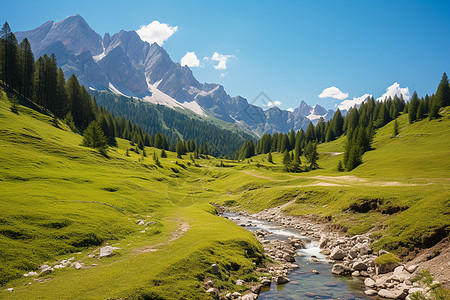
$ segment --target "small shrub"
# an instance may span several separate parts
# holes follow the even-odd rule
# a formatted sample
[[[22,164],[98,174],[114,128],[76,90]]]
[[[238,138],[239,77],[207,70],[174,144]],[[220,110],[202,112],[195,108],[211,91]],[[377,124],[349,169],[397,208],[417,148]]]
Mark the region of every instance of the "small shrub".
[[[375,264],[379,266],[393,263],[400,263],[401,261],[402,260],[395,255],[391,253],[387,253],[380,256],[375,259]]]

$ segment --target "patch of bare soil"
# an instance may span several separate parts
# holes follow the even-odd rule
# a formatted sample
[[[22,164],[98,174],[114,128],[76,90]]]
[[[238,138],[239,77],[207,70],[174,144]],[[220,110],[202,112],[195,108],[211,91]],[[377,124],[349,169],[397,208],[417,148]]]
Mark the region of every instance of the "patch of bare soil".
[[[158,251],[160,249],[157,249],[158,247],[163,245],[163,243],[160,243],[160,244],[144,246],[137,248],[133,249],[133,252],[141,253],[154,252]]]
[[[186,231],[190,229],[190,227],[189,223],[185,222],[183,222],[179,224],[179,226],[178,230],[174,231],[171,236],[171,239],[168,241],[173,241],[181,237]]]
[[[424,270],[428,270],[434,277],[436,281],[442,283],[443,287],[450,290],[450,237],[447,237],[440,242],[434,246],[430,248],[421,250],[411,261],[407,263],[407,266],[414,265],[419,265],[414,274],[420,274]]]

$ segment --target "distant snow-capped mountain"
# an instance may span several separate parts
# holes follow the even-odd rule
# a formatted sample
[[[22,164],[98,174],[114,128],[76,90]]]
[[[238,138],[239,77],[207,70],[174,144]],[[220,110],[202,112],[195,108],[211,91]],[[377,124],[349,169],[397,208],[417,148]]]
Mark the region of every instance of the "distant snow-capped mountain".
[[[214,117],[227,122],[235,123],[259,135],[278,131],[286,132],[292,129],[296,130],[305,129],[311,121],[316,124],[321,116],[328,121],[335,112],[326,110],[319,105],[311,106],[302,101],[299,107],[292,112],[275,107],[265,110],[258,106],[251,104],[244,98],[239,96],[233,97],[226,93],[223,86],[213,83],[200,83],[194,76],[189,67],[173,62],[167,52],[156,43],[150,44],[141,40],[135,31],[121,31],[111,36],[107,33],[102,37],[94,31],[80,15],[74,15],[57,23],[49,21],[33,30],[15,33],[19,42],[26,37],[30,42],[36,57],[46,54],[55,53],[59,65],[67,77],[75,74],[81,83],[92,90],[104,90],[132,97],[136,97],[152,103],[165,105],[175,109],[189,110],[204,117]]]

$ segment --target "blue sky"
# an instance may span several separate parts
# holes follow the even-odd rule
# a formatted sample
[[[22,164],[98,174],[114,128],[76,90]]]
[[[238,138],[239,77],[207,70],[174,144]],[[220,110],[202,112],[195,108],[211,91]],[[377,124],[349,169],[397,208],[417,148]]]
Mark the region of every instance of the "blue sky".
[[[251,102],[263,90],[272,100],[281,102],[280,107],[284,109],[298,106],[301,100],[331,108],[342,101],[370,94],[377,98],[386,92],[386,88],[397,82],[401,88],[408,87],[411,94],[415,90],[421,95],[434,93],[443,72],[450,72],[450,1],[233,1],[80,1],[10,1],[3,3],[0,13],[0,22],[8,21],[14,32],[32,29],[49,20],[60,21],[70,15],[81,14],[94,30],[102,35],[106,32],[112,34],[121,30],[135,30],[156,20],[178,29],[163,44],[173,60],[179,62],[187,52],[195,52],[202,66],[192,68],[195,76],[202,82],[215,82],[223,84],[230,95],[241,95]],[[210,60],[215,52],[229,57],[225,69],[215,69],[219,62]],[[323,90],[333,86],[342,91],[333,98],[318,98]]]

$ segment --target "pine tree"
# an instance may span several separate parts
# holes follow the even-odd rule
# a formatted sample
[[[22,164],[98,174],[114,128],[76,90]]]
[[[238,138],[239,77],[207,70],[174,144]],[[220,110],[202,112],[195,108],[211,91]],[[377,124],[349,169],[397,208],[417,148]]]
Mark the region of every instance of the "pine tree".
[[[167,155],[164,149],[162,149],[161,154],[160,153],[161,158],[167,158]]]
[[[444,72],[441,79],[434,97],[435,99],[435,103],[438,108],[448,106],[450,105],[450,91],[449,80],[447,74]]]
[[[310,164],[311,169],[315,169],[318,168],[317,160],[318,160],[317,144],[313,142],[308,142],[308,143],[305,150],[305,156],[308,161]]]
[[[424,101],[419,101],[419,103],[417,111],[417,115],[416,119],[419,120],[423,119],[425,114],[425,109],[424,105],[425,105]]]
[[[429,116],[429,120],[430,120],[434,119],[439,118],[439,107],[435,102],[433,98],[431,101],[431,106]]]
[[[330,125],[334,136],[337,137],[338,137],[343,134],[344,120],[339,108],[338,108],[334,115]]]
[[[34,56],[32,51],[31,46],[27,38],[24,38],[22,42],[20,43],[19,47],[19,51],[20,79],[20,91],[24,97],[29,98],[33,97],[33,83],[34,61]]]
[[[408,111],[409,115],[409,123],[412,124],[417,118],[417,112],[419,104],[419,100],[418,97],[417,92],[414,92],[410,102]]]
[[[65,84],[66,82],[63,70],[60,68],[58,71],[56,82],[56,107],[55,111],[53,111],[57,116],[62,117],[66,115],[67,114],[69,110],[69,106]]]
[[[311,121],[307,127],[306,134],[306,142],[313,141],[316,139],[316,135],[314,126]]]
[[[0,56],[1,54],[0,60],[2,63],[0,70],[0,79],[6,84],[12,88],[16,88],[18,81],[18,75],[17,73],[19,69],[17,65],[18,61],[18,45],[17,40],[15,36],[12,32],[7,22],[5,22],[0,32],[0,40],[2,44],[1,49]]]
[[[343,172],[344,170],[344,168],[341,160],[339,160],[337,168],[338,173],[339,172]]]
[[[84,130],[83,135],[83,145],[86,146],[94,148],[105,149],[107,146],[107,140],[100,126],[97,121],[92,121],[86,129]]]
[[[288,167],[291,162],[289,152],[287,149],[284,151],[283,162],[284,166],[287,167]]]
[[[269,163],[273,163],[273,160],[271,152],[269,152],[268,155],[267,159]]]
[[[399,133],[399,128],[398,119],[395,119],[393,131],[393,137],[397,137]]]

